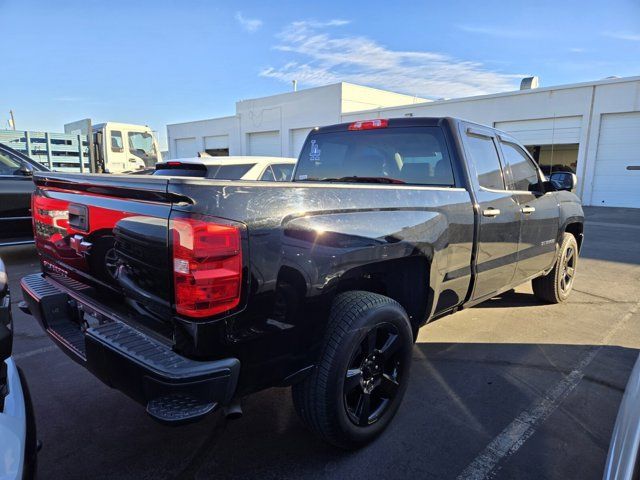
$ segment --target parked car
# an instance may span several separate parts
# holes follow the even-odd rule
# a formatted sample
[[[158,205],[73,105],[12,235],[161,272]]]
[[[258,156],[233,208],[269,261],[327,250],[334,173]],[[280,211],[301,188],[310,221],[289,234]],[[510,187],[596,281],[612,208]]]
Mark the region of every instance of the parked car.
[[[32,406],[27,385],[22,372],[11,357],[13,330],[11,310],[11,303],[6,272],[4,264],[0,258],[0,479],[22,479],[33,478],[36,472],[37,446],[35,423]]]
[[[178,159],[157,163],[153,175],[168,176],[178,176],[203,177],[212,179],[233,180],[291,181],[292,173],[297,160],[296,158],[256,156],[230,156],[228,157],[205,157]]]
[[[640,471],[640,357],[638,357],[631,373],[621,402],[611,438],[604,474],[602,480],[636,480]]]
[[[46,172],[47,168],[23,154],[3,144],[0,144],[0,246],[21,244],[33,242],[32,224],[30,206],[31,193],[34,189],[32,178],[33,172]]]
[[[270,183],[164,176],[111,178],[57,173],[36,174],[35,221],[42,272],[22,278],[22,289],[30,311],[63,350],[99,378],[143,404],[151,416],[168,424],[199,419],[221,405],[235,412],[242,396],[273,386],[292,385],[294,406],[306,425],[326,441],[343,448],[356,448],[378,436],[393,419],[407,387],[413,346],[419,327],[438,317],[476,304],[531,280],[534,292],[543,302],[564,302],[572,290],[583,233],[583,212],[578,197],[546,180],[524,148],[512,137],[495,129],[452,118],[404,118],[356,122],[313,129],[305,142],[291,182]],[[116,270],[113,284],[102,282],[91,261],[93,234],[107,230],[114,238]],[[62,231],[50,228],[50,211],[69,211],[69,226]]]

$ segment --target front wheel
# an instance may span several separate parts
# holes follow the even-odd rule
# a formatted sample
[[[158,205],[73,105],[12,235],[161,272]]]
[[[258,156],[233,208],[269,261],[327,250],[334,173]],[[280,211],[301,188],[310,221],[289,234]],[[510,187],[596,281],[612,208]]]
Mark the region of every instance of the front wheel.
[[[550,303],[557,303],[564,302],[568,297],[572,290],[575,277],[578,259],[578,245],[575,237],[572,234],[564,232],[563,239],[554,268],[547,275],[533,279],[532,284],[534,294],[539,298]]]
[[[314,432],[328,442],[342,448],[353,449],[372,441],[387,427],[398,409],[406,389],[410,370],[413,341],[412,329],[406,312],[396,301],[384,296],[362,291],[352,291],[338,295],[331,308],[325,340],[319,363],[311,375],[292,387],[294,405],[303,422]]]

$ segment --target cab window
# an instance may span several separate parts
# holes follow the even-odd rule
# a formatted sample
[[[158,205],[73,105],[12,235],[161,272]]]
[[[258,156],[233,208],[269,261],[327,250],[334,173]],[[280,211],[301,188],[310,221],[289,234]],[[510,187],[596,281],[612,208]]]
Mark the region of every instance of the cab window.
[[[116,152],[122,152],[124,151],[122,133],[119,131],[111,131],[111,151]]]

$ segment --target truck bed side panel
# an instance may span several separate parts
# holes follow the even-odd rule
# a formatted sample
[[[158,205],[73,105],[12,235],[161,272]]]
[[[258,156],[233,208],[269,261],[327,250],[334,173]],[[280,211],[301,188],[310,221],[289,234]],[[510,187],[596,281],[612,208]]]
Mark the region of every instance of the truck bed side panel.
[[[469,287],[474,215],[468,191],[463,189],[447,188],[276,183],[233,182],[228,184],[174,178],[170,181],[169,192],[189,199],[185,204],[173,206],[175,210],[242,221],[247,226],[249,250],[250,290],[247,311],[225,319],[228,346],[233,349],[243,365],[241,383],[269,382],[270,378],[249,378],[253,364],[269,357],[274,364],[273,375],[280,378],[287,373],[278,371],[279,365],[303,364],[321,341],[328,306],[340,283],[359,270],[379,266],[389,275],[422,262],[430,269],[405,288],[411,295],[428,297],[430,301],[412,321],[420,325],[437,310],[443,310],[463,302]],[[390,272],[382,267],[397,262]],[[255,365],[262,375],[268,369]]]

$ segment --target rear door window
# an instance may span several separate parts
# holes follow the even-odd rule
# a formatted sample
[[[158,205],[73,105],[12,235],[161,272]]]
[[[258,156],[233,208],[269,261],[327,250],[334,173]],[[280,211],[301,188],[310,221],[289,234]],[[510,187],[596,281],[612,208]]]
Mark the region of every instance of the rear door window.
[[[490,137],[477,135],[468,133],[466,136],[466,145],[468,153],[475,168],[479,185],[485,188],[497,190],[505,190],[505,186],[502,168],[494,140]]]
[[[300,155],[294,181],[355,181],[365,183],[389,183],[438,186],[451,186],[455,184],[451,162],[442,130],[438,127],[398,127],[372,130],[311,133],[308,138]]]

